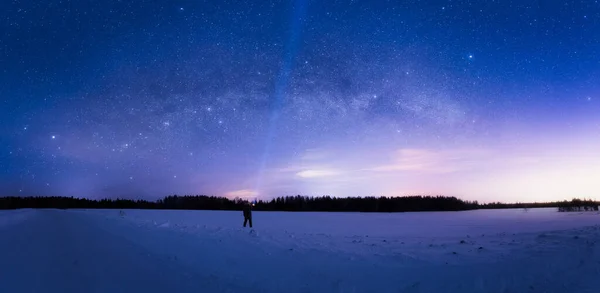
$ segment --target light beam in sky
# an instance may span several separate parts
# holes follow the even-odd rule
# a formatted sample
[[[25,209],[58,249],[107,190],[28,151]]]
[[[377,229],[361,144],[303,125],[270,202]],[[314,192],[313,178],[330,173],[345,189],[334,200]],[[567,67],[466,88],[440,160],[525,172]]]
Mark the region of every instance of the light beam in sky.
[[[284,50],[284,56],[281,68],[279,71],[279,75],[276,81],[272,105],[270,108],[271,113],[269,118],[267,134],[262,158],[258,172],[258,181],[255,190],[260,191],[262,188],[261,184],[264,170],[268,163],[269,156],[271,151],[271,146],[274,142],[276,135],[277,124],[281,113],[281,109],[282,105],[285,101],[285,97],[293,65],[298,49],[301,33],[301,29],[302,20],[306,13],[306,0],[294,0],[293,11],[290,21],[290,35]]]

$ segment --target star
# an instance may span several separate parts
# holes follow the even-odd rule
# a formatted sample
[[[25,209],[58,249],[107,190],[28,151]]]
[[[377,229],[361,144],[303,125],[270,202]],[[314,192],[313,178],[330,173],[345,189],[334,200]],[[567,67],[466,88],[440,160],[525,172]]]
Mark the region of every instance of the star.
[[[56,139],[56,137],[57,136],[53,135],[52,134],[51,139]]]

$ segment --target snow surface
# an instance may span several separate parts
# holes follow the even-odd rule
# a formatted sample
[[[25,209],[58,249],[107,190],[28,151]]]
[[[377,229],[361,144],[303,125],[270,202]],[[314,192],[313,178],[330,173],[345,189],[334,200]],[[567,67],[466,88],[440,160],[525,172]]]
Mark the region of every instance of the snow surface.
[[[0,211],[0,292],[325,292],[600,292],[600,213],[558,213],[555,208],[528,210],[485,210],[461,212],[373,214],[359,213],[307,213],[253,212],[254,229],[242,228],[242,212],[202,211],[112,210],[32,210]]]

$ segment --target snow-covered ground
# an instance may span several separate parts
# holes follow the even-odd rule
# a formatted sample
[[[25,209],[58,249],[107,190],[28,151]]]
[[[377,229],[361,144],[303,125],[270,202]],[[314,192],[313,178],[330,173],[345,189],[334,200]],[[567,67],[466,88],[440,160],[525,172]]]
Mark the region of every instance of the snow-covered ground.
[[[124,216],[117,210],[32,210],[0,211],[0,292],[309,292],[600,292],[600,213],[559,213],[554,209],[486,210],[462,212],[373,214],[351,213],[306,213],[254,212],[254,230],[242,228],[242,212],[124,210]]]

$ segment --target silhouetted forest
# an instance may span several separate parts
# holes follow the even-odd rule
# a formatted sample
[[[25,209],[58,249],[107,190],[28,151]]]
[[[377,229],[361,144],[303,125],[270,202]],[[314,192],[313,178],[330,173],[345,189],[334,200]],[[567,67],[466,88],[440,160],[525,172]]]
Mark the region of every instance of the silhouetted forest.
[[[455,197],[435,196],[381,197],[355,197],[339,198],[327,196],[316,197],[298,196],[288,196],[275,198],[267,201],[260,200],[254,203],[254,209],[261,211],[311,211],[334,212],[405,212],[428,211],[455,211],[479,209],[533,208],[550,207],[557,207],[561,211],[579,211],[598,210],[598,202],[587,200],[574,199],[570,201],[539,203],[518,203],[510,204],[498,203],[480,204],[476,201],[465,201]],[[175,209],[198,210],[239,210],[246,201],[238,198],[232,199],[221,197],[199,195],[195,196],[185,196],[171,195],[157,201],[114,199],[91,200],[82,198],[64,197],[8,197],[0,198],[0,209],[36,208],[83,209]]]
[[[599,209],[599,203],[591,200],[589,200],[573,199],[573,200],[569,202],[565,202],[561,205],[558,207],[558,211],[561,212],[568,212],[591,211],[598,211]]]
[[[502,203],[498,202],[479,205],[478,209],[496,209],[519,208],[527,209],[534,208],[552,208],[550,207],[558,208],[558,211],[562,212],[579,211],[598,211],[599,202],[587,199],[588,200],[584,200],[575,198],[570,201],[549,202],[535,203]]]

